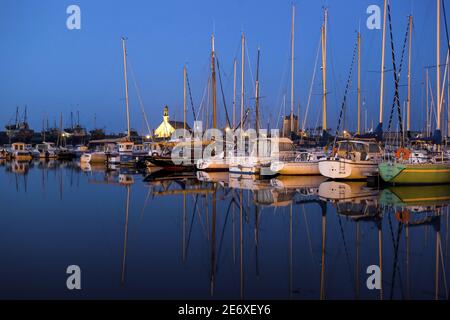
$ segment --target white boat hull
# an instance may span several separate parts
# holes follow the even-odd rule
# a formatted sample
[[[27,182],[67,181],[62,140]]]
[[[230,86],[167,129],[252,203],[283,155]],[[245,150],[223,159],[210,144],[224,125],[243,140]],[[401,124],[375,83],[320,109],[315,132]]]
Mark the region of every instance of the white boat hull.
[[[282,175],[320,175],[319,166],[318,161],[306,161],[302,162],[273,162],[270,167],[272,171]]]
[[[241,158],[237,158],[231,159],[229,165],[229,172],[234,174],[243,175],[241,174],[258,175],[260,172],[260,163],[254,158]]]
[[[335,179],[358,180],[367,179],[368,176],[376,175],[378,172],[378,163],[374,161],[355,161],[346,159],[338,158],[327,158],[319,161],[319,170],[322,175],[328,178]]]
[[[212,158],[208,159],[199,159],[197,162],[196,166],[198,170],[211,171],[228,171],[230,166],[227,159],[215,159]]]
[[[255,166],[243,164],[235,164],[229,166],[229,172],[235,174],[239,175],[246,174],[251,175],[255,175],[259,174],[260,170],[259,166],[253,165]]]
[[[80,161],[80,162],[85,163],[104,163],[107,161],[107,157],[105,153],[101,152],[95,152],[93,153],[86,153],[81,156]]]

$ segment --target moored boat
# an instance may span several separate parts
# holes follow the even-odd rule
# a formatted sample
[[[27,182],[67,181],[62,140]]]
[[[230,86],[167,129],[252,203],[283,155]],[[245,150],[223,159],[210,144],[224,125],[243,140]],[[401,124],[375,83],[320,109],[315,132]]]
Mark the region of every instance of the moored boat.
[[[25,143],[18,142],[11,144],[11,157],[17,161],[28,161],[32,160],[32,157],[31,152],[26,149],[26,147]]]
[[[80,162],[85,163],[103,163],[107,162],[107,155],[105,152],[101,151],[94,151],[96,152],[84,153],[80,158]]]
[[[345,140],[337,142],[338,146],[336,152],[332,156],[320,159],[319,162],[319,171],[324,176],[332,179],[355,180],[365,180],[369,176],[376,175],[378,171],[378,165],[382,159],[382,154],[380,146],[376,142],[359,140]]]
[[[319,166],[319,159],[325,157],[325,153],[320,153],[304,151],[299,153],[293,160],[289,161],[276,161],[271,163],[270,169],[274,172],[278,174],[285,175],[320,175]]]
[[[32,152],[33,156],[37,158],[44,159],[56,159],[57,157],[57,150],[52,142],[44,142],[41,144],[37,144],[35,148]]]
[[[450,183],[450,162],[448,159],[444,158],[439,161],[439,157],[435,157],[434,160],[423,163],[416,163],[408,162],[404,163],[400,162],[384,162],[379,164],[379,173],[381,177],[385,182],[395,184],[441,184]]]

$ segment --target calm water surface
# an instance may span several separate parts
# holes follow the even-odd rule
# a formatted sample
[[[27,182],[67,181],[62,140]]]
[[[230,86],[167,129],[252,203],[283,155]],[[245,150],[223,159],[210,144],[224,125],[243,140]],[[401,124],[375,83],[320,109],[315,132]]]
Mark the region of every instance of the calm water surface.
[[[0,298],[140,298],[163,299],[394,299],[448,299],[448,235],[450,186],[393,188],[381,190],[369,189],[362,183],[325,182],[321,177],[280,177],[265,181],[236,177],[223,173],[166,177],[156,175],[146,183],[142,172],[107,171],[102,167],[81,167],[75,162],[33,162],[29,164],[6,162],[0,164],[0,198],[2,209],[0,228]],[[73,264],[81,267],[82,291],[69,291],[66,287],[66,267]],[[368,275],[365,270],[371,265],[380,265],[382,272],[382,290],[369,290],[366,285]]]

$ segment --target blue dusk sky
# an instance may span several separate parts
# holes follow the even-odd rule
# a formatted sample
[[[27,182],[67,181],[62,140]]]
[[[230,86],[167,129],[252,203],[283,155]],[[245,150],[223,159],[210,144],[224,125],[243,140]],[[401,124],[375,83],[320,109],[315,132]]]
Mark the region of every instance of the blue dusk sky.
[[[146,130],[135,86],[136,81],[152,130],[160,123],[164,105],[168,105],[171,119],[183,120],[183,65],[187,66],[194,106],[197,112],[207,87],[210,70],[211,33],[215,33],[216,45],[227,106],[231,117],[233,93],[233,59],[237,58],[240,64],[240,38],[242,30],[246,36],[247,52],[245,68],[245,104],[253,108],[257,49],[261,49],[260,70],[262,122],[274,127],[284,113],[289,111],[290,95],[290,43],[291,3],[296,4],[295,33],[295,105],[301,104],[301,117],[304,117],[319,41],[324,5],[329,9],[327,64],[329,114],[328,119],[329,127],[335,129],[349,71],[358,28],[362,36],[362,97],[369,127],[378,122],[379,89],[382,30],[370,30],[366,27],[367,7],[376,3],[382,10],[382,0],[301,0],[294,1],[242,0],[177,0],[122,1],[102,0],[67,1],[63,0],[1,0],[0,19],[1,45],[0,56],[0,126],[13,120],[16,106],[28,106],[30,124],[37,131],[41,130],[43,117],[47,116],[51,125],[58,121],[62,111],[65,126],[70,124],[70,112],[80,112],[81,124],[92,130],[95,115],[97,125],[115,133],[126,129],[121,36],[128,36],[129,81],[131,117],[132,127],[144,134]],[[414,16],[412,62],[412,129],[421,129],[424,122],[424,67],[436,64],[436,0],[394,0],[391,5],[397,65],[399,62],[409,14]],[[318,66],[312,93],[307,121],[308,126],[320,125],[321,96],[321,74]],[[352,131],[356,126],[356,72],[354,72],[346,111],[346,127]],[[81,30],[69,30],[66,26],[66,8],[73,3],[81,8]],[[384,119],[386,124],[392,103],[394,83],[392,72],[387,72],[385,86],[386,90]],[[400,97],[402,104],[406,100],[407,60],[406,54],[400,81]],[[218,81],[219,125],[225,126],[224,110]],[[390,42],[386,33],[386,70],[392,70]],[[430,69],[430,81],[434,91],[436,75],[434,69]],[[445,44],[445,29],[442,16],[442,43]],[[445,49],[443,45],[441,63],[445,63]],[[188,121],[193,119],[189,102]],[[282,105],[286,94],[286,110]]]

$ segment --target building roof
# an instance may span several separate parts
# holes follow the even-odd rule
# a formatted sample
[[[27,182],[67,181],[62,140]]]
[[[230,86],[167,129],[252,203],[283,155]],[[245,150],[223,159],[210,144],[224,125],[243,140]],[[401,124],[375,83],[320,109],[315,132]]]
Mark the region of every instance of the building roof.
[[[171,126],[175,129],[183,129],[184,127],[184,122],[182,121],[176,121],[170,120],[168,121]],[[186,128],[187,130],[191,130],[191,129],[187,122],[186,124]]]

